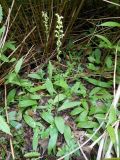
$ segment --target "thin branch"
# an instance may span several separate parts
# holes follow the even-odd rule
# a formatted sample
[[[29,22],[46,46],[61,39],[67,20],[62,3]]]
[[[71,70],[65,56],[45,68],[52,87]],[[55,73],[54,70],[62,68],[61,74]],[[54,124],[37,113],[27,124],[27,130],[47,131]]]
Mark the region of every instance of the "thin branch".
[[[120,4],[113,2],[106,0],[102,0],[105,2],[118,6],[120,6]]]
[[[83,155],[85,160],[89,160],[88,159],[80,145],[79,141],[78,143],[80,150]]]
[[[97,156],[96,160],[101,160],[102,156],[102,152],[105,140],[105,135],[100,142],[100,143]]]

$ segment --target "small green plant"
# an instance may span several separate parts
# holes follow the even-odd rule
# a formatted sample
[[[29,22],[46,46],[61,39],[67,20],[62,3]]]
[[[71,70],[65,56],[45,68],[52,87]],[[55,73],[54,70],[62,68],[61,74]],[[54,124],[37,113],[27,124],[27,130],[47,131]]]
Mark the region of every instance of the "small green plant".
[[[109,104],[111,104],[106,101],[111,101],[112,95],[106,90],[111,84],[90,78],[84,76],[83,79],[88,83],[90,83],[95,86],[89,93],[89,100],[87,100],[88,95],[87,90],[85,84],[76,77],[74,79],[74,84],[69,84],[67,79],[71,73],[72,67],[64,73],[61,71],[58,72],[50,61],[47,68],[47,77],[43,70],[38,71],[35,73],[31,73],[27,76],[31,79],[28,80],[22,79],[19,73],[23,62],[23,58],[21,58],[16,64],[13,72],[7,76],[7,83],[14,85],[18,85],[20,92],[18,96],[16,94],[16,90],[14,89],[9,92],[8,98],[8,102],[11,103],[17,102],[24,119],[24,121],[33,131],[33,135],[32,146],[33,152],[27,153],[25,155],[30,156],[38,153],[38,144],[40,139],[48,139],[48,147],[47,145],[48,154],[57,154],[57,156],[62,156],[65,154],[70,152],[78,146],[74,137],[71,129],[62,115],[62,112],[67,112],[65,111],[70,110],[69,114],[73,119],[77,128],[83,128],[87,130],[89,134],[94,130],[104,121],[105,115],[109,108]],[[64,143],[61,147],[57,148],[57,142],[60,136],[64,136]],[[39,114],[37,119],[33,117],[29,114],[29,110],[35,113],[39,111]],[[35,79],[41,82],[41,85],[36,86],[30,81]],[[11,122],[12,126],[16,121],[14,118]],[[14,127],[20,127],[19,121]],[[65,159],[69,159],[72,157],[69,156]],[[42,94],[38,94],[39,91]],[[74,96],[76,97],[74,101]],[[45,96],[46,100],[44,101]],[[88,105],[91,104],[91,106]]]

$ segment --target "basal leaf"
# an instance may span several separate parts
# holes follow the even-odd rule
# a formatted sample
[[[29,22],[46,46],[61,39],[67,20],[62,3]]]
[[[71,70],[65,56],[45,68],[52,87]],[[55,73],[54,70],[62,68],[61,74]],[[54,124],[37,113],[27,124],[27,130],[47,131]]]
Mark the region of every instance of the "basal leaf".
[[[8,94],[7,99],[8,105],[10,102],[14,102],[15,94],[16,94],[16,90],[14,89],[12,89]]]
[[[9,62],[9,59],[6,55],[2,54],[1,53],[0,60],[4,62]]]
[[[54,92],[55,94],[56,92],[54,89],[52,81],[51,81],[48,77],[45,83],[46,88],[48,92],[49,92],[52,97]]]
[[[40,153],[36,152],[31,152],[27,153],[23,156],[26,158],[36,158],[40,156]]]
[[[54,100],[54,104],[59,102],[65,99],[66,97],[67,96],[63,94],[60,94],[56,95],[56,96]]]
[[[109,135],[111,140],[113,143],[114,144],[116,140],[116,138],[115,131],[113,127],[109,125],[108,127],[107,125],[107,131]]]
[[[65,123],[63,118],[61,117],[55,117],[55,124],[58,130],[62,135],[64,132]]]
[[[37,105],[37,101],[35,100],[27,99],[29,100],[23,100],[19,101],[19,105],[18,103],[19,107],[27,107]]]
[[[29,90],[29,92],[33,93],[41,90],[45,90],[46,88],[45,84],[41,85],[35,87],[31,87]]]
[[[66,125],[64,131],[64,137],[67,144],[69,145],[70,141],[72,136],[71,129],[68,125]]]
[[[78,101],[71,102],[67,100],[68,101],[65,101],[61,107],[59,107],[58,111],[61,111],[72,108],[80,105],[80,102]]]
[[[107,56],[105,63],[106,63],[107,68],[109,68],[109,69],[113,66],[112,57],[111,56]]]
[[[21,68],[23,62],[23,58],[24,57],[20,58],[15,66],[15,70],[16,74],[18,74]]]
[[[78,126],[76,127],[83,128],[97,128],[98,127],[98,123],[91,121],[82,121],[76,125]]]
[[[36,123],[34,119],[28,115],[24,115],[24,119],[27,124],[31,127],[34,128],[36,127]]]
[[[31,73],[27,76],[31,78],[40,80],[41,78],[39,74],[35,73]]]
[[[41,95],[37,94],[31,94],[30,97],[30,99],[36,100],[40,100],[41,99]]]
[[[64,78],[60,76],[60,78],[58,75],[59,78],[54,84],[61,87],[62,88],[66,90],[67,88],[68,90],[68,85],[66,81],[65,79],[64,81]]]
[[[90,91],[89,95],[92,96],[98,93],[101,89],[100,87],[96,87],[94,88]]]
[[[78,107],[76,108],[71,111],[71,115],[74,115],[72,116],[80,114],[84,109],[82,107]]]
[[[48,154],[50,155],[53,149],[55,151],[56,144],[57,142],[58,132],[56,128],[55,127],[51,129],[50,134],[50,139],[48,145]]]
[[[5,133],[11,135],[9,125],[8,127],[7,121],[6,123],[4,119],[0,114],[0,130]]]
[[[9,121],[16,120],[17,111],[16,113],[16,111],[12,111],[8,113],[8,115]]]
[[[92,78],[84,77],[85,80],[94,85],[106,88],[108,88],[112,85],[108,82],[103,82]]]
[[[115,122],[117,119],[116,111],[114,107],[112,106],[110,109],[109,115],[108,118],[108,123],[109,125]]]
[[[101,24],[100,25],[100,26],[111,27],[120,27],[120,23],[112,21],[107,21],[109,22],[105,22]]]
[[[100,68],[97,67],[92,63],[88,63],[87,68],[94,71],[96,71]]]
[[[21,128],[22,126],[22,124],[14,120],[13,120],[11,121],[10,122],[11,126],[15,128],[16,130]]]
[[[82,110],[84,111],[80,113],[80,114],[76,119],[77,123],[78,122],[88,121],[88,111],[86,110]]]
[[[71,91],[73,93],[78,93],[78,89],[80,88],[80,82],[77,82],[72,86]]]
[[[10,49],[14,51],[16,49],[15,46],[15,42],[13,41],[7,41],[4,46],[3,50],[6,51],[8,49]]]
[[[109,46],[107,47],[112,47],[112,43],[104,36],[100,35],[94,35],[97,37],[107,44]]]
[[[95,114],[94,117],[98,120],[103,120],[101,121],[105,120],[105,115],[103,114]]]
[[[49,79],[53,78],[52,77],[54,67],[53,66],[51,62],[49,60],[48,71]]]
[[[34,130],[33,138],[32,143],[33,150],[36,151],[38,146],[39,135],[39,131],[40,132],[38,127],[37,126]]]
[[[41,116],[44,120],[50,124],[52,124],[54,120],[54,119],[51,113],[47,112],[43,112]]]

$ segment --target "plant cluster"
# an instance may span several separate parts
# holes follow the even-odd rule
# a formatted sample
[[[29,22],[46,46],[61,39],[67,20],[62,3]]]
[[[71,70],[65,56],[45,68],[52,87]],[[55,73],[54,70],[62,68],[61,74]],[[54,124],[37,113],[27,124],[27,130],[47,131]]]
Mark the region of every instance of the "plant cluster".
[[[94,159],[109,158],[113,156],[120,157],[119,133],[120,135],[119,126],[119,102],[118,102],[120,95],[118,86],[118,90],[114,89],[114,97],[112,92],[113,76],[114,72],[114,87],[119,83],[120,77],[119,75],[120,67],[117,63],[117,59],[119,59],[119,54],[120,50],[119,41],[114,43],[109,40],[106,35],[96,34],[94,35],[95,43],[97,47],[93,47],[91,43],[87,46],[88,51],[84,56],[84,63],[82,56],[85,51],[82,47],[79,53],[76,49],[72,49],[67,46],[64,52],[61,51],[63,36],[64,38],[63,29],[63,17],[58,14],[56,14],[57,19],[55,32],[57,57],[58,61],[50,61],[42,68],[34,72],[27,72],[24,76],[21,71],[22,66],[25,62],[24,56],[17,60],[8,55],[9,50],[15,51],[15,46],[13,41],[6,40],[7,27],[1,23],[3,19],[2,7],[0,6],[0,65],[6,64],[11,65],[12,62],[14,66],[5,77],[4,89],[4,103],[0,109],[0,158],[4,159],[9,156],[6,150],[11,149],[11,154],[13,159],[17,158],[19,159],[23,158],[36,160],[40,158],[46,159],[50,159],[53,155],[59,159],[71,160],[75,158],[86,158],[86,155],[90,156],[93,147],[98,148],[98,152],[91,158]],[[45,28],[46,40],[46,44],[48,43],[49,35],[49,20],[47,12],[42,12],[43,21]],[[100,24],[99,27],[120,27],[119,23],[111,21]],[[66,55],[69,59],[60,63],[60,56],[62,53]],[[86,154],[85,146],[89,141],[89,152]],[[109,54],[103,55],[103,50],[108,50]],[[103,64],[103,58],[105,59]],[[3,135],[4,132],[7,135]],[[1,90],[0,94],[3,93]]]

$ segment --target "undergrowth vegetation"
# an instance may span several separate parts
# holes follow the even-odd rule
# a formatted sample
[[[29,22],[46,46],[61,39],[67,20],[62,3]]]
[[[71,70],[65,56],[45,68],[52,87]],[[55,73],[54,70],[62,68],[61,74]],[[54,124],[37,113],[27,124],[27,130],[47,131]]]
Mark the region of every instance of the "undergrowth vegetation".
[[[69,33],[79,29],[78,25],[77,18],[83,5],[87,3],[83,0],[80,2],[76,0],[72,7],[73,1],[69,2],[66,0],[62,2],[56,1],[49,1],[48,7],[44,1],[41,6],[36,0],[36,9],[34,8],[35,2],[29,1],[30,8],[25,9],[25,2],[20,6],[18,2],[13,1],[8,13],[8,17],[4,20],[3,12],[8,7],[5,1],[2,1],[0,7],[0,60],[1,74],[0,85],[1,83],[0,100],[0,159],[30,159],[35,160],[39,159],[48,160],[98,160],[115,157],[119,159],[120,155],[120,142],[119,117],[120,77],[120,48],[119,37],[117,35],[120,24],[118,20],[111,20],[99,21],[87,30],[83,30],[82,37]],[[18,27],[23,34],[26,27],[25,36],[22,36],[22,43],[20,43],[21,38],[15,36],[17,32],[12,30]],[[19,14],[26,14],[29,18],[28,13],[33,15],[31,22],[25,23],[25,19]],[[116,11],[119,6],[117,1],[112,4],[108,4],[108,10],[116,4]],[[14,13],[17,4],[20,7],[15,17]],[[27,31],[27,25],[29,26],[32,21],[32,30]],[[16,19],[19,17],[22,18],[22,23]],[[41,46],[36,46],[36,41],[40,43]],[[23,28],[19,28],[24,22]],[[10,24],[10,17],[13,19]],[[40,8],[44,5],[44,10]],[[70,12],[70,17],[66,19]],[[10,25],[15,23],[15,27]],[[73,28],[76,23],[76,29]],[[42,25],[42,31],[39,29]],[[33,39],[36,34],[36,40]],[[19,11],[22,7],[23,11]],[[39,20],[41,24],[38,26]],[[40,14],[37,10],[40,9]]]

